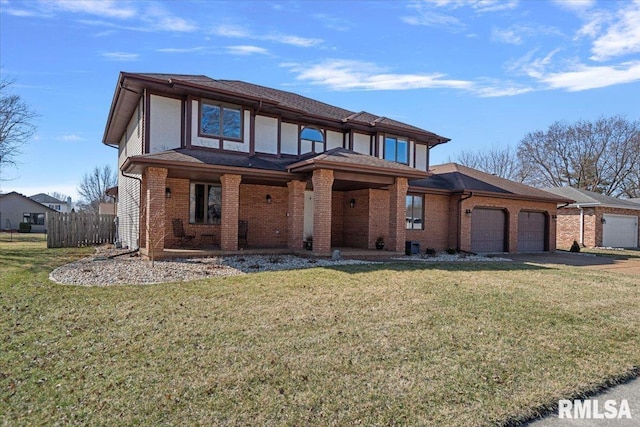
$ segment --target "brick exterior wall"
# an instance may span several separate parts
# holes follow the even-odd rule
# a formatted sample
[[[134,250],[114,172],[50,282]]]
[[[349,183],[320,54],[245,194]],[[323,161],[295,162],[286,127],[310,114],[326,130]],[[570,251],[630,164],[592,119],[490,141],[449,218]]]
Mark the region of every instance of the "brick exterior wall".
[[[347,197],[347,193],[340,191],[334,191],[332,197],[332,207],[331,242],[333,247],[340,247],[345,246],[347,239],[344,238],[344,232],[345,228],[344,223],[344,215],[350,209],[348,205],[350,198]]]
[[[370,200],[369,205],[369,228],[368,243],[366,248],[371,249],[375,249],[375,243],[378,237],[383,237],[385,244],[385,249],[392,250],[391,247],[387,247],[385,243],[389,242],[389,214],[390,192],[385,190],[371,189],[369,193]]]
[[[225,174],[220,179],[222,186],[222,202],[220,246],[222,250],[238,250],[238,231],[239,209],[239,200],[241,175]]]
[[[583,208],[584,220],[584,229],[583,242],[580,242],[580,209],[572,207],[567,207],[558,210],[557,233],[557,248],[569,249],[575,239],[578,243],[583,243],[585,247],[598,247],[603,245],[603,228],[602,219],[604,214],[628,215],[640,217],[640,211],[628,209],[624,209],[608,207],[587,207]],[[640,243],[640,235],[638,240]]]
[[[343,243],[345,247],[368,248],[369,232],[369,222],[370,212],[369,189],[344,192],[343,227]],[[353,208],[348,205],[352,198],[356,201]]]
[[[240,184],[240,200],[239,219],[248,221],[247,246],[251,248],[286,248],[288,244],[288,219],[287,214],[289,203],[289,191],[286,187]],[[271,204],[266,203],[266,195],[271,195]],[[298,236],[302,237],[302,225]],[[301,197],[300,202],[304,202]]]
[[[287,234],[288,238],[287,243],[287,247],[290,249],[298,250],[303,248],[304,208],[304,194],[307,183],[302,181],[291,181],[287,184],[288,190],[288,201]]]
[[[416,241],[420,243],[420,247],[423,252],[429,247],[438,251],[442,251],[448,248],[455,248],[455,244],[450,244],[450,218],[456,219],[455,215],[450,215],[450,196],[423,194],[424,202],[424,229],[420,230],[410,229],[406,230],[406,239],[412,241]]]
[[[145,238],[144,255],[154,257],[158,254],[161,254],[165,247],[166,223],[165,200],[165,192],[167,175],[168,171],[164,168],[150,167],[144,172],[143,180],[145,184],[144,205],[142,210],[144,218],[145,227],[144,234]]]
[[[554,237],[556,221],[550,217],[556,214],[555,204],[475,196],[462,202],[461,210],[457,210],[460,196],[424,194],[424,230],[406,230],[405,217],[406,181],[393,186],[390,191],[382,189],[366,189],[351,191],[332,191],[333,175],[330,170],[315,171],[313,179],[315,203],[313,251],[326,256],[334,246],[374,249],[376,239],[382,235],[386,243],[385,250],[404,251],[405,240],[418,241],[422,250],[433,248],[439,251],[458,246],[457,228],[461,226],[460,249],[469,251],[471,243],[471,216],[464,211],[478,207],[495,207],[507,210],[510,234],[508,250],[514,253],[517,249],[518,213],[521,209],[546,212],[549,225],[549,249],[553,251],[556,245]],[[142,250],[147,252],[147,242],[155,242],[156,249],[179,247],[179,240],[173,236],[171,221],[175,218],[182,218],[186,234],[195,235],[194,246],[213,244],[223,250],[237,250],[237,220],[249,221],[248,247],[303,249],[304,192],[308,182],[291,180],[286,187],[242,184],[240,175],[226,175],[222,177],[223,195],[222,224],[189,224],[189,179],[166,178],[166,169],[148,168],[143,180],[141,198],[142,202],[140,232]],[[579,217],[574,210],[566,208],[558,210],[558,245],[566,247],[579,238],[577,224]],[[597,213],[592,209],[591,213],[586,209],[585,224],[595,231],[585,233],[585,241],[594,245],[602,240],[602,226],[600,220],[602,213],[629,214],[629,211],[612,209]],[[171,198],[164,198],[165,187],[171,188]],[[266,194],[271,196],[272,204],[266,204]],[[348,205],[351,199],[356,201],[354,209]],[[146,226],[147,220],[154,225],[149,230]],[[150,193],[162,196],[149,198]],[[211,236],[203,241],[202,234]],[[147,212],[154,212],[148,218]]]
[[[317,254],[329,254],[331,250],[331,225],[332,199],[333,171],[325,169],[316,169],[313,173],[312,179],[314,199],[314,209],[313,228],[314,232],[313,241],[313,251]]]
[[[406,238],[406,224],[405,220],[406,204],[406,198],[408,186],[407,178],[395,178],[395,183],[389,187],[389,239],[385,247],[392,251],[404,251]]]

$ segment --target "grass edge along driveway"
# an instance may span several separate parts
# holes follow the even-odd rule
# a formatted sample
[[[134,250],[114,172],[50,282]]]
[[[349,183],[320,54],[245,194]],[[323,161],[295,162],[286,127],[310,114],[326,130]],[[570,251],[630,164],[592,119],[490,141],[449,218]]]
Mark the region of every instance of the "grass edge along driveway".
[[[640,291],[635,277],[603,272],[525,265],[517,263],[409,264],[398,263],[266,273],[186,283],[90,288],[55,285],[46,279],[53,267],[85,255],[91,250],[46,250],[40,242],[0,243],[0,419],[3,424],[120,424],[385,425],[507,425],[531,418],[563,398],[577,396],[637,373],[640,362]]]

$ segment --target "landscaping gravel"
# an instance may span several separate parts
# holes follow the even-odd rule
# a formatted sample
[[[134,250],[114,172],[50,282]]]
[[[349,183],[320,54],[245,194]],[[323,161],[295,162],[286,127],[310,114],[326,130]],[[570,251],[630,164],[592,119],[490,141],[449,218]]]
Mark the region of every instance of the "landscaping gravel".
[[[96,248],[96,255],[59,267],[51,272],[49,278],[56,283],[87,286],[102,286],[132,284],[155,284],[159,283],[189,281],[214,277],[221,277],[268,271],[289,270],[306,268],[373,263],[371,261],[344,259],[336,260],[317,258],[307,258],[291,255],[248,255],[162,260],[158,260],[153,263],[127,251],[105,245]],[[434,255],[417,255],[394,258],[394,260],[411,261],[450,262],[471,261],[475,262],[498,261],[511,261],[505,258],[463,254],[453,254],[441,253]]]
[[[324,259],[311,259],[289,255],[258,255],[162,260],[152,262],[136,257],[121,255],[112,258],[99,250],[97,255],[64,265],[51,272],[49,278],[56,283],[65,284],[91,286],[102,286],[126,284],[154,284],[168,282],[188,281],[208,278],[229,276],[266,271],[286,270],[330,266],[372,263],[371,261],[351,260],[343,260],[335,261]]]

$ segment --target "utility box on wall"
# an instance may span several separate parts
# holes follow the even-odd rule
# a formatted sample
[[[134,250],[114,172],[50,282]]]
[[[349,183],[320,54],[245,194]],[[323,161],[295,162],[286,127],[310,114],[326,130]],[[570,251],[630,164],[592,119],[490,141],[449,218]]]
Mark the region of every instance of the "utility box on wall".
[[[408,255],[419,254],[420,252],[420,243],[416,241],[406,241],[405,244],[405,254]]]

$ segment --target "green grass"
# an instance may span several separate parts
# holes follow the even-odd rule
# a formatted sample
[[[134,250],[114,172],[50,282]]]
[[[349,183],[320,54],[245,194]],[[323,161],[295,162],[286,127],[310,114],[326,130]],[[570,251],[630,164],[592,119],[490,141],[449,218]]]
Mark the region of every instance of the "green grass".
[[[43,242],[7,242],[0,238],[0,422],[12,425],[70,424],[147,425],[387,425],[391,424],[463,426],[513,424],[549,408],[560,398],[574,397],[638,373],[640,365],[640,286],[637,277],[564,267],[547,268],[516,263],[388,264],[263,273],[186,283],[144,286],[76,287],[49,283],[47,274],[56,266],[90,253],[91,249],[46,250]]]

